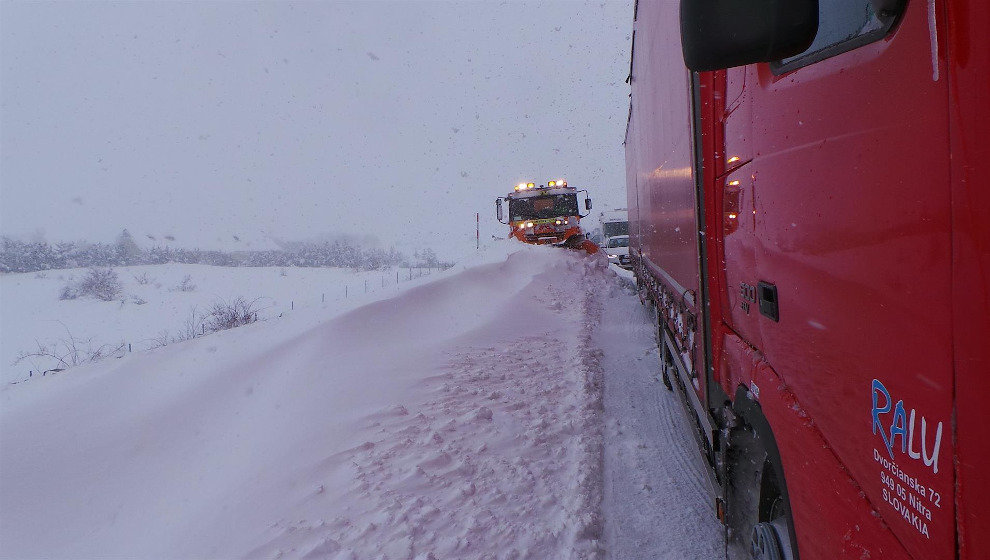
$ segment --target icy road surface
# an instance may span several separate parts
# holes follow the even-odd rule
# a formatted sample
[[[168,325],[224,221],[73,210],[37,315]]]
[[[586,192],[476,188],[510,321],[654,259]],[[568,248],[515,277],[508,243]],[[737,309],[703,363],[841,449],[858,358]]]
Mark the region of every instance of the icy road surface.
[[[717,558],[723,546],[699,459],[672,396],[656,380],[656,355],[647,313],[620,278],[594,261],[569,252],[509,245],[433,282],[334,317],[291,316],[74,369],[0,389],[0,557],[47,557],[427,559]]]

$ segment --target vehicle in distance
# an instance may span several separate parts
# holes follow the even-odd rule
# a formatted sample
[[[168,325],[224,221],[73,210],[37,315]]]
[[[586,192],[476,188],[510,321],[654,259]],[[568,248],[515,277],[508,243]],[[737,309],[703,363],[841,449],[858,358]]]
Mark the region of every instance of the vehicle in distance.
[[[617,235],[629,235],[628,211],[625,207],[612,210],[605,210],[600,213],[599,220],[602,239],[603,246],[608,238]]]
[[[623,268],[630,268],[629,249],[629,235],[615,235],[608,238],[604,245],[604,249],[610,264],[615,264]]]
[[[584,250],[590,254],[598,253],[598,247],[587,239],[579,221],[588,214],[581,214],[578,201],[578,195],[584,192],[583,205],[586,211],[592,208],[591,199],[587,197],[587,191],[568,186],[565,180],[548,180],[544,186],[533,183],[519,183],[507,196],[496,198],[496,211],[499,222],[509,224],[509,236],[529,244],[547,244]],[[504,203],[508,204],[508,218],[507,222],[504,210]]]

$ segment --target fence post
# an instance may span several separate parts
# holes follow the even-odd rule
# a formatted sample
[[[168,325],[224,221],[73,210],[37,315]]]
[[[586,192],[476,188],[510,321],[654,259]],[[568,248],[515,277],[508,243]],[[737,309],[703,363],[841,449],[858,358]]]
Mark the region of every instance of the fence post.
[[[321,296],[321,303],[325,303],[325,293],[322,293]]]
[[[399,281],[399,271],[397,268],[396,273],[396,285],[398,285]]]
[[[345,285],[345,300],[348,296],[348,287],[349,286]]]
[[[132,347],[131,343],[128,343],[128,352],[132,352]]]
[[[368,290],[368,282],[366,278],[364,281],[364,290],[366,294]]]
[[[294,300],[290,300],[290,310],[294,310]]]

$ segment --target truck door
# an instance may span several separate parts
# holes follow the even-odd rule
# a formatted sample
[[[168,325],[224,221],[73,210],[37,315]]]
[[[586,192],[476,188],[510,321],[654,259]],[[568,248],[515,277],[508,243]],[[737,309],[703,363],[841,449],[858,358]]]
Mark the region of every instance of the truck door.
[[[717,204],[721,218],[721,242],[716,245],[721,252],[724,293],[721,313],[723,320],[730,329],[753,347],[762,348],[756,288],[757,254],[761,246],[757,236],[754,191],[755,176],[751,175],[752,149],[752,88],[746,88],[747,67],[737,67],[715,73],[712,84],[716,91],[713,106],[717,123],[716,134],[721,140],[721,146],[716,148],[715,161]]]
[[[767,358],[875,509],[914,558],[952,558],[954,553],[952,413],[951,282],[948,98],[944,39],[946,30],[941,2],[910,1],[896,20],[877,15],[872,0],[820,0],[820,30],[812,48],[795,58],[729,72],[741,89],[736,108],[725,115],[725,154],[741,153],[743,161],[723,173],[728,311],[736,329]],[[798,533],[815,521],[802,513],[802,505],[816,502],[814,470],[795,473],[798,496],[792,493]],[[752,286],[759,301],[761,285],[773,289],[773,315],[755,311],[744,286]]]

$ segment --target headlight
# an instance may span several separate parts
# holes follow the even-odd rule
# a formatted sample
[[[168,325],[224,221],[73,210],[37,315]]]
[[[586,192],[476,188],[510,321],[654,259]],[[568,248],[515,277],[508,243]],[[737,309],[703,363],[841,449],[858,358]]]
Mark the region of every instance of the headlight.
[[[618,258],[618,255],[613,255],[609,254],[608,257],[610,259],[614,259]]]
[[[526,225],[527,228],[532,227],[535,225],[531,222],[527,222]]]

